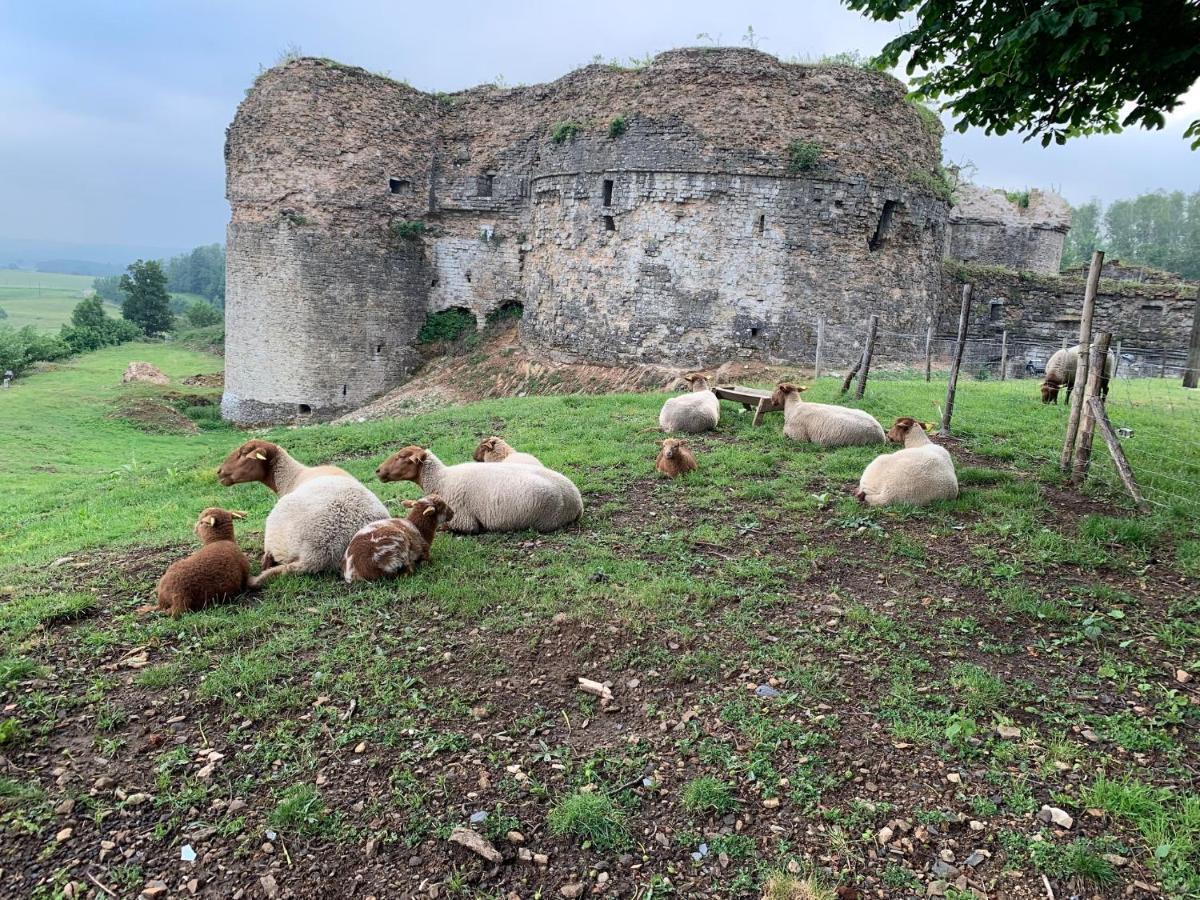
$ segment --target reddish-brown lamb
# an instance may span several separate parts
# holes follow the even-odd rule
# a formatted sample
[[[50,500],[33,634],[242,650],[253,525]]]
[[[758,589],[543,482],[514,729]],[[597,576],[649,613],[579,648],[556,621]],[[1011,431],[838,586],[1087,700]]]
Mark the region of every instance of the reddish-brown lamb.
[[[186,612],[195,611],[233,597],[256,585],[251,577],[249,560],[236,543],[232,521],[245,515],[220,508],[208,508],[201,513],[194,530],[203,545],[199,550],[169,566],[157,585],[157,608],[175,618]],[[142,611],[154,610],[155,606],[147,606]]]

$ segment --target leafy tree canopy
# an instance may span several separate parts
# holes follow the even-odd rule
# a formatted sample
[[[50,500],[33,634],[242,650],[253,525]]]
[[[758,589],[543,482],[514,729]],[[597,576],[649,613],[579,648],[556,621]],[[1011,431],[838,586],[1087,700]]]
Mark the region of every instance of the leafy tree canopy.
[[[162,334],[170,330],[174,320],[169,305],[170,299],[167,290],[167,277],[158,261],[146,261],[138,260],[129,266],[126,274],[121,276],[120,289],[126,296],[121,310],[123,317],[137,325],[148,335]]]
[[[1095,249],[1104,249],[1111,259],[1119,259],[1122,263],[1143,265],[1179,274],[1188,279],[1200,278],[1200,191],[1191,193],[1158,191],[1141,195],[1135,198],[1115,201],[1105,209],[1097,199],[1073,209],[1073,221],[1064,246],[1063,263],[1064,268],[1084,263]]]
[[[922,72],[912,81],[917,98],[944,101],[943,107],[959,117],[954,126],[960,132],[974,125],[989,133],[1028,132],[1026,140],[1039,135],[1043,145],[1086,134],[1119,132],[1123,127],[1163,128],[1166,113],[1179,106],[1183,94],[1200,78],[1200,4],[1193,0],[1008,0],[843,0],[847,6],[877,20],[894,21],[912,14],[916,24],[884,47],[879,60],[891,68],[908,54],[907,73]],[[1200,118],[1184,132],[1200,148]]]

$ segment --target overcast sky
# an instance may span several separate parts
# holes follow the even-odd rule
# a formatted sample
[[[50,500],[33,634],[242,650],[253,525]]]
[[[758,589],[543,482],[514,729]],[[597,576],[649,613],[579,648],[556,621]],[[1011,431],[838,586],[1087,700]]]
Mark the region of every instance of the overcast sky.
[[[229,209],[224,199],[222,150],[225,127],[261,65],[269,65],[288,47],[390,74],[425,90],[454,90],[502,77],[509,84],[549,81],[598,55],[622,59],[695,43],[702,31],[721,43],[738,45],[751,24],[762,49],[781,56],[816,57],[849,49],[871,54],[898,32],[898,26],[873,23],[829,0],[719,0],[487,3],[416,3],[313,0],[223,2],[0,0],[0,237],[184,248],[223,239]],[[1173,115],[1166,130],[1090,138],[1047,149],[1013,138],[947,134],[945,158],[975,163],[978,183],[1013,188],[1054,186],[1076,205],[1095,195],[1110,200],[1160,188],[1192,191],[1200,188],[1200,158],[1180,137],[1186,122],[1200,114],[1200,90],[1192,88],[1186,108]]]

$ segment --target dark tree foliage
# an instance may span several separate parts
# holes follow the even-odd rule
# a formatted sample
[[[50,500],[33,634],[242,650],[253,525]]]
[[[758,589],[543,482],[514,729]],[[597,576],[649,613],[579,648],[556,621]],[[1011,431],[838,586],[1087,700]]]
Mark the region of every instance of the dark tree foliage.
[[[225,249],[220,243],[196,247],[187,253],[172,258],[165,263],[169,291],[196,294],[204,297],[218,306],[223,306],[225,291]]]
[[[1200,190],[1192,193],[1159,191],[1141,195],[1135,198],[1115,201],[1105,209],[1097,199],[1074,209],[1072,227],[1064,247],[1063,266],[1067,267],[1086,262],[1094,249],[1104,249],[1109,258],[1175,273],[1189,279],[1200,278]]]
[[[123,303],[124,296],[121,291],[120,285],[122,276],[118,275],[98,277],[93,279],[93,290],[103,300],[115,304]]]
[[[62,325],[59,338],[73,353],[80,353],[126,342],[142,336],[142,329],[132,322],[124,319],[116,319],[108,316],[99,297],[94,295],[78,303],[72,313],[72,325]]]
[[[1014,131],[1040,137],[1043,145],[1086,134],[1116,132],[1127,126],[1163,128],[1164,114],[1179,106],[1183,94],[1200,78],[1200,4],[1195,0],[1006,0],[843,0],[847,6],[877,20],[894,21],[912,14],[916,24],[884,47],[879,60],[890,68],[908,54],[907,73],[922,72],[913,82],[917,98],[934,100],[946,97],[943,107],[958,116],[954,129],[962,132],[973,125],[998,134]],[[1200,148],[1200,120],[1195,120],[1184,133]]]
[[[195,301],[187,307],[185,314],[188,321],[193,327],[207,327],[217,324],[222,321],[222,315],[216,307],[204,301]]]
[[[130,265],[126,274],[121,277],[121,289],[125,296],[122,308],[123,317],[137,325],[148,335],[157,335],[169,331],[173,323],[173,317],[169,305],[170,299],[167,289],[167,278],[160,263],[154,260],[146,261],[138,260]]]

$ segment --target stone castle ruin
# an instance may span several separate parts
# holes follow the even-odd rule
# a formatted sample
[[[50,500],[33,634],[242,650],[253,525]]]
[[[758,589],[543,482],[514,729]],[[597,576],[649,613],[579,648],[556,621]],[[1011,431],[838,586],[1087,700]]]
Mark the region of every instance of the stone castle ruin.
[[[481,324],[499,309],[521,308],[521,341],[549,355],[612,364],[710,365],[740,357],[779,361],[811,360],[818,318],[826,323],[825,357],[833,365],[851,360],[862,323],[874,312],[894,331],[919,332],[940,319],[962,267],[948,272],[944,255],[997,271],[1057,272],[1070,212],[1056,196],[1032,191],[1026,206],[974,188],[952,210],[941,163],[940,124],[906,100],[902,84],[887,75],[847,66],[789,64],[749,49],[690,49],[665,52],[642,70],[592,64],[549,84],[506,89],[489,86],[434,96],[366,71],[319,59],[300,59],[265,72],[249,92],[228,131],[226,154],[229,203],[225,417],[243,423],[329,417],[361,405],[402,382],[418,366],[417,335],[429,314],[460,308]]]

